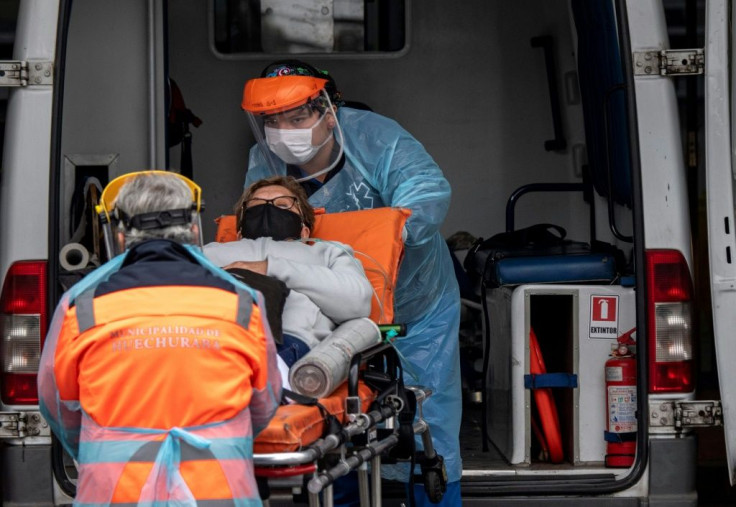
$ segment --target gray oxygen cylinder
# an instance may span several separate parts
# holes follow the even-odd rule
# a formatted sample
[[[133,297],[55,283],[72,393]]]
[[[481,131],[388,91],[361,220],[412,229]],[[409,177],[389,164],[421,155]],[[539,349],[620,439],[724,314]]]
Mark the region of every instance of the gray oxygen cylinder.
[[[377,325],[367,317],[344,322],[307,354],[295,363],[290,369],[289,380],[292,390],[300,394],[317,398],[321,398],[329,395],[342,383],[347,379],[351,359],[355,354],[381,342],[381,335]]]

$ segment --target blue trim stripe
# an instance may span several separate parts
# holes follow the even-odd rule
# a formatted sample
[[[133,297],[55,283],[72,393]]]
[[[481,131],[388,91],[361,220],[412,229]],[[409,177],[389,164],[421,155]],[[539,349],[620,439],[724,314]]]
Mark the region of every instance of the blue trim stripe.
[[[262,507],[262,501],[258,498],[238,498],[236,499],[204,500],[196,500],[198,507]],[[142,506],[149,507],[168,507],[172,504],[167,501],[159,501],[155,502],[127,503],[74,503],[74,507],[138,507]]]
[[[80,464],[111,463],[127,463],[144,445],[152,444],[151,449],[150,461],[154,461],[162,441],[118,440],[108,440],[104,441],[89,441],[80,443],[79,460]],[[209,449],[217,459],[249,459],[252,455],[253,437],[239,437],[237,438],[209,439],[211,443]],[[182,461],[186,461],[187,453],[183,451]],[[202,458],[193,453],[192,458],[198,460]]]
[[[79,449],[79,463],[85,465],[99,463],[113,463],[111,462],[125,463],[129,462],[132,457],[140,448],[149,443],[148,441],[130,440],[108,441],[96,441],[80,442]]]

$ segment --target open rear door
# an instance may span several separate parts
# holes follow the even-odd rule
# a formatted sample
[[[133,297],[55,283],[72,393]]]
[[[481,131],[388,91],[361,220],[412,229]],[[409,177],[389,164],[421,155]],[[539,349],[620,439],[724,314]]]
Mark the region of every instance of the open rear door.
[[[733,124],[735,96],[731,84],[735,78],[729,49],[732,12],[729,1],[721,0],[709,0],[706,4],[706,27],[705,104],[707,205],[711,291],[713,311],[713,324],[722,404],[725,439],[731,485],[736,484],[736,402],[736,345],[736,224],[734,220],[734,183],[736,179],[733,162],[734,142]]]

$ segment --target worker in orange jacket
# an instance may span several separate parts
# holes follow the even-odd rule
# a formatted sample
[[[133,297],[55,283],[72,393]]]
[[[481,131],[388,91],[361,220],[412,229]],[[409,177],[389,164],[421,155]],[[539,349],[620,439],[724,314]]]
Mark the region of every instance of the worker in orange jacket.
[[[79,475],[75,505],[261,505],[253,473],[252,446],[254,436],[267,424],[279,404],[281,387],[274,347],[259,294],[207,261],[196,247],[201,190],[194,183],[174,173],[151,171],[115,179],[102,195],[100,210],[119,227],[115,237],[126,251],[83,279],[65,294],[57,308],[45,342],[39,373],[40,409],[67,450],[78,461]]]

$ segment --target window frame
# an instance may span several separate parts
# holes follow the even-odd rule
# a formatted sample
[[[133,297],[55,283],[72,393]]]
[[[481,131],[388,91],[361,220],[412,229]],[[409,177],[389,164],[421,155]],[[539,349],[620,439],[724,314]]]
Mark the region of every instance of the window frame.
[[[219,60],[228,61],[257,61],[267,59],[308,59],[346,60],[391,59],[403,57],[410,51],[412,35],[411,27],[412,23],[412,0],[404,0],[404,35],[405,39],[403,48],[396,51],[382,51],[359,52],[355,51],[335,52],[298,52],[294,53],[280,52],[255,52],[223,53],[217,49],[215,41],[215,15],[214,0],[208,0],[207,4],[208,26],[208,44],[210,52]]]

